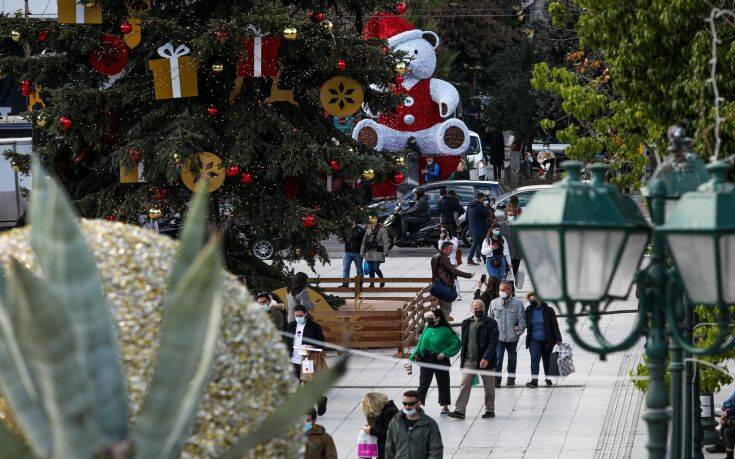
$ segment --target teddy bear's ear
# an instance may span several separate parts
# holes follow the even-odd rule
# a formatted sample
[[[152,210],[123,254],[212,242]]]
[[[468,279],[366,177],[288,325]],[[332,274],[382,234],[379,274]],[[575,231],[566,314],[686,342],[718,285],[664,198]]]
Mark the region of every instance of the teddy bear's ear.
[[[421,37],[433,45],[431,46],[435,49],[439,46],[440,40],[437,34],[431,31],[424,31]]]

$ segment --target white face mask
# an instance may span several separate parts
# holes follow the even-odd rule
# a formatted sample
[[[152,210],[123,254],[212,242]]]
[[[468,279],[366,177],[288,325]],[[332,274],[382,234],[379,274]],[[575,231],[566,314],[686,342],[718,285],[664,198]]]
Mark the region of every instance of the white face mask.
[[[508,221],[511,222],[515,220],[516,218],[516,216],[514,215],[509,215],[507,218]]]
[[[501,231],[499,230],[493,230],[492,233],[496,237],[500,235]]]
[[[508,298],[508,294],[506,292],[502,291],[500,291],[499,296],[500,294],[500,298],[504,300]]]
[[[306,318],[304,317],[296,317],[295,319],[297,323],[297,324],[301,325],[305,324],[306,320]]]

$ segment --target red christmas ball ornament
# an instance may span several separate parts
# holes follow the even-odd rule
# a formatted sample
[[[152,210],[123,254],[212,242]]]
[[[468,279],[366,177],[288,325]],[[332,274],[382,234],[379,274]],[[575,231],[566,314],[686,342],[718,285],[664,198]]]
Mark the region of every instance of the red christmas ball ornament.
[[[218,43],[223,43],[228,37],[228,33],[223,31],[217,31],[214,33],[215,39]]]
[[[345,60],[343,59],[339,59],[337,62],[337,66],[340,71],[345,71],[347,67],[347,64]]]
[[[402,184],[404,182],[405,178],[405,174],[401,172],[396,172],[398,173],[393,174],[392,181],[393,184],[398,185]]]
[[[312,12],[310,16],[311,20],[316,23],[320,23],[325,19],[325,15],[323,12],[319,11],[317,12]]]
[[[108,221],[109,221],[113,222],[117,220],[116,216],[114,214],[110,214],[104,217]]]
[[[119,37],[109,34],[103,34],[101,42],[93,47],[89,55],[91,66],[98,72],[110,76],[120,73],[124,68],[128,61],[129,48]]]
[[[61,126],[64,130],[67,130],[71,128],[73,124],[72,120],[68,117],[66,115],[62,115],[59,119],[59,122]]]
[[[32,90],[31,85],[31,81],[27,79],[21,81],[20,90],[22,95],[24,96],[28,96],[31,94]]]
[[[333,172],[338,172],[341,168],[340,164],[334,159],[333,158],[330,162],[330,168],[331,168]]]
[[[212,117],[216,117],[219,113],[219,111],[217,107],[213,105],[210,105],[207,110],[208,114]]]
[[[140,161],[142,157],[140,150],[136,149],[130,149],[129,151],[129,155],[132,160],[136,162]]]
[[[155,199],[160,200],[167,198],[169,191],[168,189],[161,187],[157,187],[154,191]]]
[[[236,164],[232,164],[234,165],[229,166],[226,171],[226,176],[229,177],[234,177],[239,175],[240,173],[240,169],[238,165]]]
[[[248,172],[244,172],[241,177],[241,182],[244,184],[248,184],[252,183],[253,179],[253,177],[252,173]]]
[[[132,24],[126,21],[127,22],[123,22],[120,26],[120,32],[123,34],[128,34],[132,32],[133,28]]]
[[[38,33],[38,40],[42,42],[45,42],[47,39],[50,33],[48,29],[45,29]]]
[[[302,217],[302,225],[306,228],[310,228],[314,226],[315,224],[316,217],[311,214],[307,214]]]
[[[401,15],[405,13],[406,7],[405,3],[401,2],[397,2],[395,8],[397,14]]]
[[[394,81],[397,85],[401,85],[403,83],[404,79],[405,78],[401,75],[396,75],[395,74]]]

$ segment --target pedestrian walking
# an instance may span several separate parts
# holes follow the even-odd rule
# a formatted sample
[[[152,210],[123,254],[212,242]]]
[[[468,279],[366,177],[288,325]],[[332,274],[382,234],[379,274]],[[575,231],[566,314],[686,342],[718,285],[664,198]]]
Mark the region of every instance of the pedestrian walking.
[[[488,232],[482,243],[481,254],[486,257],[486,269],[489,277],[496,277],[502,280],[506,279],[511,263],[511,259],[509,249],[509,245],[505,237],[502,236],[502,231],[499,223],[496,222]]]
[[[292,279],[292,281],[288,289],[287,295],[288,321],[290,322],[294,320],[294,310],[295,306],[300,305],[304,307],[307,312],[313,310],[315,306],[308,294],[308,276],[302,272],[297,272]]]
[[[256,299],[259,306],[262,310],[268,314],[275,327],[279,332],[283,330],[287,323],[287,309],[285,305],[276,301],[269,292],[261,292],[257,294]]]
[[[489,227],[488,220],[490,212],[484,202],[485,197],[483,193],[477,193],[475,197],[476,199],[467,206],[468,235],[472,238],[472,243],[468,257],[468,265],[475,265],[479,264],[479,258],[481,250],[482,242],[486,234]],[[475,257],[477,257],[478,262],[475,262]]]
[[[488,277],[484,274],[483,274],[477,284],[474,294],[473,299],[477,300],[478,299],[484,302],[486,315],[489,315],[489,308],[492,300],[499,297],[499,288],[501,281],[496,277]]]
[[[364,275],[362,266],[363,264],[361,253],[361,247],[366,230],[359,226],[355,221],[351,221],[349,228],[345,229],[340,239],[344,244],[344,252],[342,261],[343,269],[342,277],[346,279],[350,277],[351,265],[354,263],[356,267],[356,276],[361,277]],[[348,283],[346,282],[340,286],[348,288]]]
[[[304,459],[338,459],[336,447],[333,439],[323,426],[316,423],[317,418],[317,414],[315,410],[311,410],[309,414],[307,414],[304,425],[304,431],[307,439]]]
[[[380,279],[384,277],[380,267],[388,254],[390,246],[390,240],[384,226],[379,223],[377,217],[370,217],[368,228],[364,235],[360,249],[360,254],[366,262],[368,267],[368,274],[371,279],[377,275]],[[380,287],[384,287],[385,283],[381,282]],[[375,286],[371,282],[370,287]]]
[[[538,388],[539,362],[542,361],[547,386],[554,384],[548,377],[550,358],[554,345],[563,343],[555,311],[545,302],[538,303],[535,293],[531,292],[526,295],[530,303],[525,312],[525,320],[527,325],[526,348],[530,351],[532,380],[525,385],[530,388]]]
[[[518,272],[520,265],[521,257],[520,244],[515,233],[510,230],[510,224],[516,220],[522,213],[522,209],[519,205],[518,196],[514,195],[509,199],[509,203],[505,210],[505,221],[500,223],[501,225],[501,234],[505,237],[508,244],[508,247],[514,279],[517,279]]]
[[[451,365],[450,358],[458,353],[461,347],[461,341],[451,327],[442,310],[438,308],[426,313],[426,325],[419,339],[418,343],[411,354],[408,360],[437,365],[446,366],[447,370],[442,370],[421,366],[418,391],[421,402],[424,406],[426,402],[426,396],[434,376],[436,376],[438,391],[438,402],[443,408],[441,414],[448,414],[451,401],[450,392],[450,377],[448,369]]]
[[[451,262],[449,257],[455,245],[450,242],[446,241],[441,243],[440,251],[431,258],[432,282],[433,283],[439,280],[447,287],[456,290],[455,280],[459,277],[471,278],[473,274],[464,272],[457,269]],[[439,304],[445,315],[451,321],[452,302],[438,298]]]
[[[459,249],[459,240],[456,234],[452,232],[449,228],[442,225],[440,228],[440,236],[436,246],[439,250],[444,242],[448,242],[452,243],[452,251],[449,255],[449,260],[454,267],[461,265],[461,249]],[[457,300],[462,301],[460,283],[459,278],[455,278],[455,287],[458,294]]]
[[[501,374],[505,352],[507,351],[508,357],[507,369],[508,373],[507,386],[514,386],[517,360],[517,347],[519,336],[524,333],[526,326],[524,304],[513,296],[513,288],[510,282],[504,281],[500,284],[499,298],[492,300],[490,308],[490,317],[496,320],[499,333],[499,341],[497,349],[497,362],[496,371]],[[496,387],[501,387],[502,376],[496,376]]]
[[[288,350],[291,356],[291,362],[293,366],[294,373],[298,379],[300,379],[301,367],[303,361],[302,350],[310,348],[322,349],[320,345],[308,340],[324,342],[324,335],[321,325],[306,314],[306,308],[301,305],[297,305],[294,309],[294,320],[289,323],[284,338]],[[306,343],[303,339],[307,339]]]
[[[446,187],[442,187],[440,190],[440,197],[437,205],[441,216],[440,223],[450,230],[452,233],[456,233],[457,229],[457,218],[464,213],[464,210],[460,203],[459,198],[454,194],[448,193]]]
[[[489,146],[490,152],[490,162],[493,167],[494,180],[499,181],[502,179],[502,171],[504,167],[505,159],[505,144],[502,132],[496,128],[491,128],[491,138]]]
[[[443,445],[440,430],[435,420],[428,416],[419,405],[420,401],[418,392],[413,390],[403,393],[403,410],[393,418],[389,426],[386,444],[386,459],[443,459]]]
[[[363,397],[361,405],[363,413],[365,416],[367,424],[362,428],[366,433],[377,438],[378,446],[379,459],[385,458],[385,448],[388,430],[390,423],[399,411],[394,402],[388,398],[385,394],[377,392],[369,392]]]
[[[427,183],[438,181],[441,179],[440,168],[439,164],[435,162],[434,158],[431,156],[426,156],[426,165],[423,171],[424,177],[424,182]]]
[[[462,321],[461,336],[462,347],[461,348],[460,367],[464,369],[475,370],[479,369],[483,370],[495,368],[497,356],[498,338],[498,329],[496,321],[486,315],[484,301],[475,299],[471,304],[472,316]],[[464,419],[467,405],[474,380],[477,375],[470,373],[463,373],[460,384],[460,392],[457,398],[454,411],[448,414],[451,418]],[[495,417],[494,403],[495,399],[495,378],[487,375],[480,375],[483,383],[485,411],[482,418],[491,418]]]

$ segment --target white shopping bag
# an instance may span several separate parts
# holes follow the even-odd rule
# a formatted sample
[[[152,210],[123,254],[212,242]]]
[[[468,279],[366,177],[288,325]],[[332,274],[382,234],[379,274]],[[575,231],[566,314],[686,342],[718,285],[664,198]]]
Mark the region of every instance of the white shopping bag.
[[[575,371],[573,360],[572,351],[572,346],[568,343],[562,343],[558,345],[559,350],[558,355],[558,360],[557,360],[559,376],[564,377],[569,375]]]
[[[312,374],[315,372],[314,367],[314,363],[311,359],[305,358],[302,362],[302,375],[308,374]]]
[[[524,266],[523,262],[521,262],[516,276],[515,284],[516,288],[521,289],[522,289],[524,284],[525,278],[525,273]]]
[[[357,455],[360,459],[375,458],[379,457],[378,446],[378,442],[377,437],[372,435],[368,434],[361,428],[359,431],[357,441]]]

